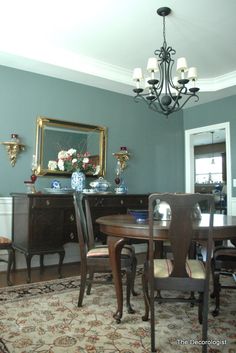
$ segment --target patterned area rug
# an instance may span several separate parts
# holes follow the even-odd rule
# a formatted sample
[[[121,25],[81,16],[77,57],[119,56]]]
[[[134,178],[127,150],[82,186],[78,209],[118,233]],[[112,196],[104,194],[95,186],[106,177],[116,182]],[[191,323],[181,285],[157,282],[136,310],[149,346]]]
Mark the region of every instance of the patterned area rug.
[[[116,307],[116,299],[113,285],[93,285],[91,296],[85,296],[83,308],[77,308],[79,285],[79,277],[70,278],[0,289],[0,353],[119,353],[150,353],[150,347],[149,322],[142,322],[143,304],[140,276],[135,281],[141,295],[131,298],[136,314],[127,314],[125,308],[122,322],[117,325],[112,316]],[[198,342],[201,336],[201,328],[197,319],[197,307],[192,308],[187,304],[163,304],[156,307],[156,318],[157,322],[156,329],[158,353],[191,353],[201,352],[201,347]],[[210,353],[236,353],[236,310],[235,291],[222,290],[222,308],[219,316],[215,318],[209,315],[209,339],[212,343],[209,350]],[[214,303],[211,299],[211,311],[214,307]]]

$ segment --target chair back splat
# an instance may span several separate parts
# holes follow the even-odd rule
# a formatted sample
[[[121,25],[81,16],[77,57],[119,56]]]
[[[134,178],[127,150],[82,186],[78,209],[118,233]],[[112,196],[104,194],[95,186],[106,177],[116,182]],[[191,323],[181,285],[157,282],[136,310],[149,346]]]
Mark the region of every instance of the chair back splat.
[[[94,279],[94,274],[99,273],[111,273],[111,269],[108,246],[106,245],[95,244],[93,228],[89,202],[82,193],[75,192],[73,196],[76,220],[78,238],[79,242],[81,263],[80,270],[81,268],[81,282],[78,302],[78,306],[82,306],[86,284],[87,288],[86,294],[89,295],[92,287],[92,283],[101,283],[101,278]],[[127,308],[129,313],[135,313],[130,303],[130,298],[131,292],[134,293],[133,287],[135,278],[137,261],[135,255],[134,248],[130,245],[125,245],[121,252],[121,269],[126,272],[127,284],[127,291],[126,296]],[[120,321],[120,315],[115,314],[114,317],[118,323]],[[102,281],[103,284],[109,284],[105,277]]]
[[[145,306],[145,313],[143,317],[144,321],[148,320],[150,309],[151,339],[151,351],[155,353],[155,304],[158,302],[171,301],[195,303],[198,305],[198,318],[201,325],[202,323],[202,341],[207,342],[208,304],[209,290],[210,264],[212,248],[212,236],[214,209],[214,199],[213,195],[199,194],[177,194],[163,193],[165,194],[154,193],[149,196],[149,259],[146,261],[142,278]],[[170,210],[170,219],[163,222],[163,228],[168,228],[168,239],[170,243],[171,253],[171,257],[165,258],[155,258],[155,238],[158,233],[160,239],[161,230],[155,229],[155,224],[161,221],[156,219],[155,206],[161,202],[167,203]],[[200,234],[204,234],[204,241],[206,245],[206,258],[205,262],[199,260],[194,257],[192,250],[195,242],[199,242],[199,235],[198,226],[201,215],[195,211],[203,200],[208,203],[209,214],[205,215],[206,221],[206,225]],[[171,297],[163,297],[162,290],[173,291]],[[207,352],[207,343],[202,346],[202,352]],[[155,300],[154,295],[155,290],[159,293],[158,300]],[[199,297],[195,298],[196,293]]]

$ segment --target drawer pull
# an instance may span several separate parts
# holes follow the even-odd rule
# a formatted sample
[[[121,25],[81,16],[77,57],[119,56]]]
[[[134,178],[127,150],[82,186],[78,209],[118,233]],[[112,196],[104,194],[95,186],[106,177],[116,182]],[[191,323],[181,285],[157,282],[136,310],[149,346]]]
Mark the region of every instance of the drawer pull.
[[[140,200],[140,204],[143,204],[143,200]]]
[[[69,238],[70,236],[70,238],[72,241],[75,237],[74,233],[70,233]]]
[[[46,201],[46,205],[49,206],[50,204],[50,200],[47,199]]]
[[[121,199],[120,202],[121,206],[122,205],[124,204],[124,200]]]
[[[69,217],[71,222],[73,222],[75,219],[73,214],[71,214],[70,217]]]

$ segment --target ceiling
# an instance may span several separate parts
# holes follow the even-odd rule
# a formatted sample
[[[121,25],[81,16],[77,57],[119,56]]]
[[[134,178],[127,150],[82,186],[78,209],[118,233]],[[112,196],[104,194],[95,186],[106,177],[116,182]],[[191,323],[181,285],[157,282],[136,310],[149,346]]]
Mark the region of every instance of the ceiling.
[[[214,144],[218,143],[225,142],[226,138],[226,136],[225,129],[216,129],[218,130],[213,130],[211,131],[198,133],[194,134],[193,139],[193,144],[194,146],[205,145],[214,143]]]
[[[85,84],[133,96],[132,70],[136,67],[146,68],[147,58],[153,56],[154,49],[159,49],[163,43],[162,30],[162,18],[155,13],[158,7],[167,6],[171,8],[172,12],[166,19],[166,34],[167,44],[173,47],[176,51],[176,59],[183,56],[187,58],[188,65],[197,67],[199,76],[198,85],[201,91],[199,103],[192,102],[189,106],[206,102],[236,94],[236,23],[235,19],[236,7],[236,0],[201,0],[195,1],[177,0],[134,0],[39,0],[0,0],[0,30],[1,34],[0,45],[0,65],[12,67]]]

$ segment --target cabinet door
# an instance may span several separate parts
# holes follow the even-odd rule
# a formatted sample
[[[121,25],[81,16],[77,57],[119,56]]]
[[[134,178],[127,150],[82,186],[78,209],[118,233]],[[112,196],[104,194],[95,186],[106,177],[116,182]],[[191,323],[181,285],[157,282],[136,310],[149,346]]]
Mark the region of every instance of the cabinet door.
[[[48,250],[50,249],[54,249],[61,246],[63,242],[63,228],[64,210],[60,208],[49,208],[47,209],[39,208],[33,210],[31,220],[31,226],[32,228],[30,234],[29,245],[30,249],[34,249],[39,250],[44,249]]]

